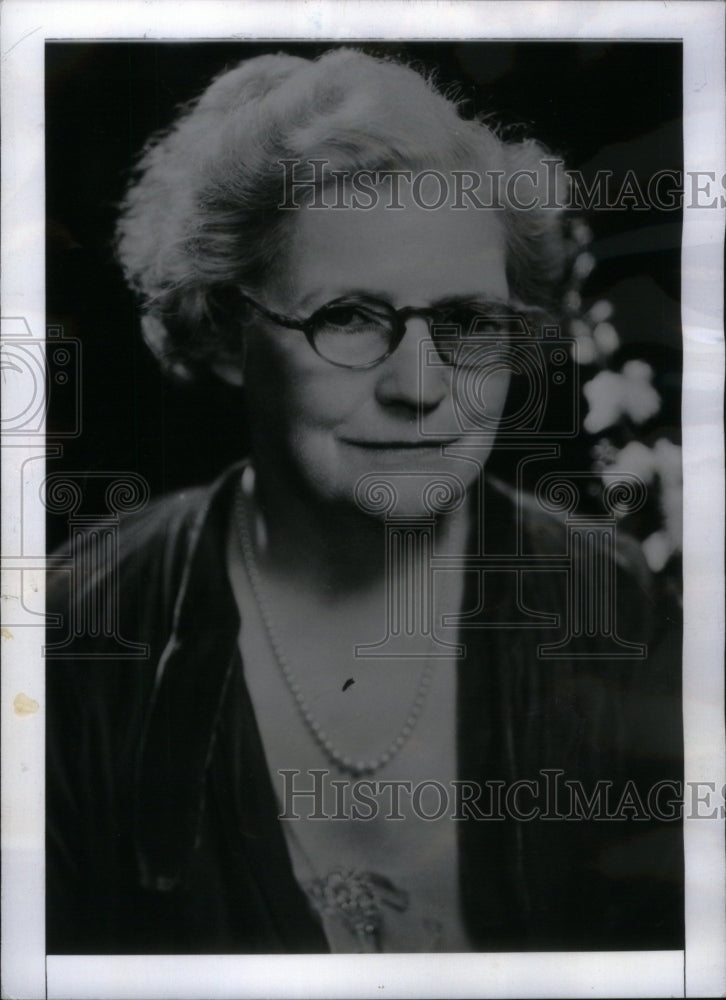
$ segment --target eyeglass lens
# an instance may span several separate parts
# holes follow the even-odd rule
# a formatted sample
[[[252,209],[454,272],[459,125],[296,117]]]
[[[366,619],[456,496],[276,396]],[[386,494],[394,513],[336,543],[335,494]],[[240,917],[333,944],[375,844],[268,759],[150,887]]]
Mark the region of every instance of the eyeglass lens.
[[[389,355],[397,346],[405,332],[406,319],[385,303],[354,301],[340,301],[324,307],[310,319],[310,332],[315,350],[323,357],[333,363],[348,367],[364,367],[372,365]],[[427,318],[431,335],[438,347],[443,360],[459,365],[489,365],[500,359],[509,336],[521,328],[521,320],[498,303],[462,302],[425,309],[400,311],[408,316],[418,314]]]

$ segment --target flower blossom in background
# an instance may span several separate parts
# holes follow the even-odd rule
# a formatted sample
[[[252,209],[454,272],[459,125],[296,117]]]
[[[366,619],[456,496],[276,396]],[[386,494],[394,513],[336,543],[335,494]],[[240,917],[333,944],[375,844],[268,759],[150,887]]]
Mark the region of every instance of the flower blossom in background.
[[[643,543],[644,553],[650,567],[655,572],[659,572],[666,564],[671,556],[681,551],[682,547],[683,508],[682,495],[682,461],[681,448],[666,439],[661,439],[655,443],[654,451],[657,462],[656,468],[660,483],[659,501],[663,517],[663,528],[649,536]]]
[[[605,362],[608,357],[615,352],[620,345],[620,340],[616,329],[609,321],[614,311],[612,304],[607,300],[598,300],[585,315],[575,315],[569,325],[570,335],[574,337],[573,353],[576,362],[582,365],[588,365]],[[572,303],[569,308],[570,313],[575,313]]]
[[[661,402],[659,395],[652,385],[653,370],[645,361],[631,360],[624,365],[620,373],[608,370],[599,372],[594,378],[583,386],[583,392],[589,405],[589,410],[583,425],[587,432],[593,434],[612,426],[626,415],[635,424],[643,423],[659,411]]]
[[[611,484],[618,473],[638,476],[656,501],[657,520],[639,531],[641,549],[652,572],[659,574],[682,549],[682,448],[665,438],[659,438],[653,446],[637,437],[637,428],[660,412],[662,401],[653,384],[654,372],[650,364],[638,359],[628,360],[618,372],[611,367],[612,357],[621,345],[616,327],[611,322],[614,312],[613,304],[607,299],[598,300],[587,310],[583,309],[582,286],[596,265],[596,260],[589,250],[593,234],[584,221],[575,219],[570,231],[577,250],[572,272],[572,285],[563,298],[564,313],[568,318],[568,331],[573,340],[572,355],[577,364],[600,369],[582,388],[589,409],[583,423],[584,430],[593,436],[607,430],[610,436],[600,438],[592,448],[593,469],[603,481]]]
[[[643,553],[652,572],[660,572],[672,556],[682,550],[682,452],[680,447],[667,439],[661,437],[652,448],[637,440],[631,441],[618,451],[608,440],[601,441],[595,449],[598,472],[607,469],[607,481],[612,483],[613,475],[620,472],[638,476],[646,485],[656,486],[662,521],[662,525],[642,542]]]

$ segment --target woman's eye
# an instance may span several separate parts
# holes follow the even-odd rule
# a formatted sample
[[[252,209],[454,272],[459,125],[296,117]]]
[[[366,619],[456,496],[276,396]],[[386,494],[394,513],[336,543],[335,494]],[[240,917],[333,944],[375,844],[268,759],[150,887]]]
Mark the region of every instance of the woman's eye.
[[[325,326],[355,330],[368,328],[380,322],[375,316],[359,307],[350,305],[342,305],[326,310],[321,319]]]
[[[478,333],[497,334],[506,334],[508,327],[505,320],[493,318],[482,318],[474,322],[474,332]]]
[[[460,336],[465,337],[481,335],[506,335],[509,329],[507,317],[492,314],[481,308],[471,307],[465,307],[460,309],[452,310],[449,318],[445,321],[457,327]]]
[[[324,318],[327,323],[340,326],[346,326],[359,320],[360,315],[357,311],[350,307],[341,307],[335,309],[329,310],[325,313]]]

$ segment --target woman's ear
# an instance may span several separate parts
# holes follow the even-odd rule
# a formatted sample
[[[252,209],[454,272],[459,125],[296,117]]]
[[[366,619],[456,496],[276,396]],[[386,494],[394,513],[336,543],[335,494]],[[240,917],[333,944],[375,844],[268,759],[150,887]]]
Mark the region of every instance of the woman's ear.
[[[241,387],[244,383],[244,375],[246,356],[246,344],[243,327],[244,308],[240,303],[239,290],[233,287],[215,288],[208,296],[207,301],[211,321],[218,331],[235,329],[237,342],[242,346],[237,357],[234,351],[229,351],[226,358],[221,359],[210,366],[215,375],[228,384],[234,387]]]
[[[226,358],[222,358],[211,365],[211,370],[221,379],[228,384],[236,388],[244,386],[244,382],[246,363],[246,338],[240,331],[240,348],[238,354],[230,353]]]
[[[244,382],[244,368],[243,361],[237,363],[227,362],[220,362],[216,363],[211,366],[213,372],[221,379],[230,385],[237,387],[243,386]]]

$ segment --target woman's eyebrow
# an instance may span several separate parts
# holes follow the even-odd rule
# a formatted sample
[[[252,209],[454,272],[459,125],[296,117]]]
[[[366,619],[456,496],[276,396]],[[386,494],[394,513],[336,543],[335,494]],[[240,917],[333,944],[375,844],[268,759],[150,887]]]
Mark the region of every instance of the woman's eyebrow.
[[[390,293],[383,290],[357,287],[356,288],[320,289],[310,292],[302,298],[296,307],[298,313],[317,302],[314,306],[314,311],[330,303],[345,299],[379,300],[393,307]],[[469,293],[447,296],[432,302],[421,308],[431,308],[468,303],[474,303],[489,307],[510,309],[525,308],[520,304],[480,290]],[[406,308],[412,304],[406,303],[398,308]]]
[[[516,303],[509,299],[503,299],[490,293],[478,292],[474,292],[469,294],[459,294],[434,301],[430,306],[434,308],[438,306],[464,304],[476,304],[489,307],[513,309],[517,307]]]
[[[390,294],[382,289],[372,289],[368,287],[357,287],[353,288],[326,288],[314,290],[306,294],[299,302],[298,309],[302,309],[315,303],[314,308],[320,308],[331,302],[349,298],[376,299],[390,304]]]
[[[546,308],[539,305],[529,304],[515,298],[502,298],[483,293],[468,295],[458,295],[445,298],[432,303],[431,308],[462,304],[469,304],[481,306],[493,311],[500,310],[506,311],[508,315],[520,314],[532,317],[548,314]]]

